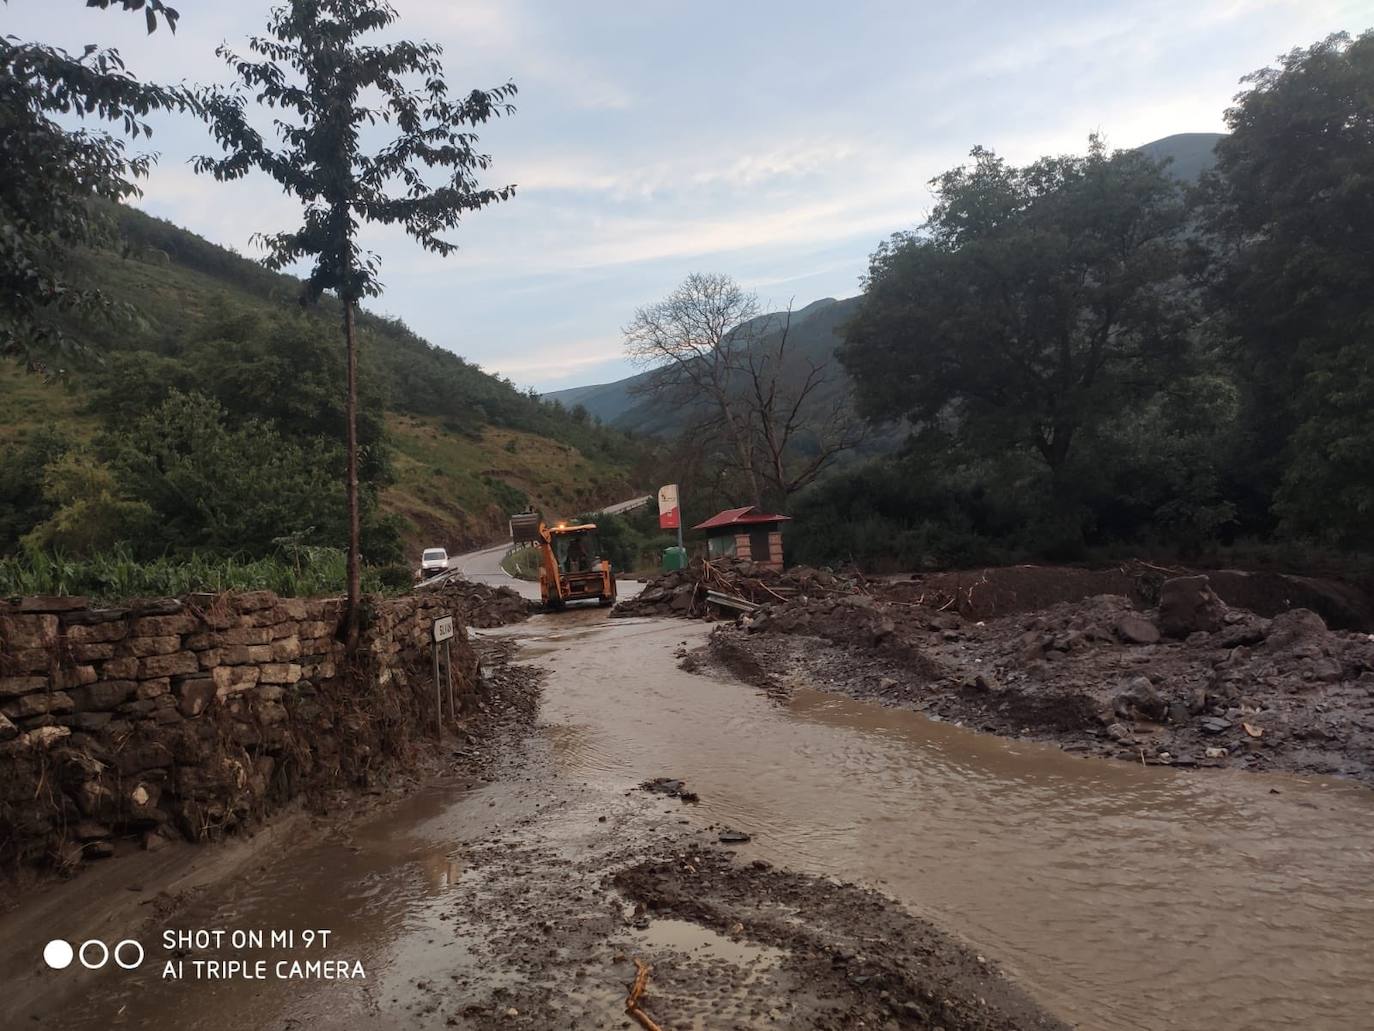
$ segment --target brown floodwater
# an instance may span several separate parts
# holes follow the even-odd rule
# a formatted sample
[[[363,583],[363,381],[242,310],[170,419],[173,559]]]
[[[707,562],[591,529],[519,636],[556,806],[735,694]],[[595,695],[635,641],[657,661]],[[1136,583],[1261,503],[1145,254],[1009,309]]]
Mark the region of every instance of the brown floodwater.
[[[1361,1028],[1371,1026],[1374,1000],[1370,942],[1374,932],[1374,792],[1351,783],[1216,771],[1185,772],[1070,756],[1052,747],[1007,741],[801,686],[784,702],[742,684],[679,671],[674,649],[705,639],[700,625],[658,620],[608,620],[595,609],[545,617],[492,633],[525,641],[524,656],[550,669],[539,729],[530,740],[532,778],[477,786],[437,783],[338,838],[303,847],[231,889],[213,891],[171,926],[332,928],[331,956],[364,962],[367,981],[326,983],[267,981],[181,984],[160,978],[163,953],[136,975],[107,976],[76,1003],[37,1026],[82,1028],[427,1027],[418,981],[441,981],[481,960],[441,900],[463,876],[466,845],[535,833],[573,853],[631,786],[655,775],[685,778],[702,802],[686,809],[696,825],[725,824],[753,834],[746,855],[879,888],[996,960],[1043,1005],[1085,1029]],[[659,922],[651,934],[681,939],[683,949],[730,949],[727,941],[676,922]],[[617,1015],[619,986],[604,989],[607,1017]],[[553,775],[560,790],[537,783]]]
[[[666,657],[675,643],[700,641],[702,630],[656,621],[575,622],[575,617],[548,626],[529,649],[552,672],[542,717],[557,730],[558,757],[568,772],[623,782],[661,775],[687,778],[709,817],[754,835],[750,852],[784,865],[873,885],[997,958],[1041,1003],[1086,1028],[1152,1029],[1351,1028],[1374,1026],[1374,792],[1351,782],[1218,771],[1180,771],[1072,756],[1048,745],[1012,742],[800,686],[785,704],[741,685],[681,672]]]

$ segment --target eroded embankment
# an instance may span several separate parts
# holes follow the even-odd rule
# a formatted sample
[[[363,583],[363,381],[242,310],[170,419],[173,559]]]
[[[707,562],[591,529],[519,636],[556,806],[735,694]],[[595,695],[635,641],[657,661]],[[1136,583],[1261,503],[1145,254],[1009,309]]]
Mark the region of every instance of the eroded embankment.
[[[1374,637],[1363,632],[1331,630],[1313,610],[1295,608],[1267,617],[1224,604],[1204,577],[1183,577],[1161,583],[1155,606],[1143,609],[1123,595],[1101,595],[993,619],[972,619],[925,604],[916,584],[870,585],[865,593],[789,598],[713,632],[708,655],[750,681],[773,688],[803,682],[924,712],[1004,736],[1053,740],[1068,749],[1152,764],[1214,766],[1346,775],[1374,783]]]

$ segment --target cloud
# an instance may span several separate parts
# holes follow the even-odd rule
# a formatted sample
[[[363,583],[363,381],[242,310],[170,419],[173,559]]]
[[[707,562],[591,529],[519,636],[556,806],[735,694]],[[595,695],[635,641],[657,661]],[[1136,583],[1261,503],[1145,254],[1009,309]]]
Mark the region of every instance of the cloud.
[[[604,338],[599,338],[548,345],[525,350],[517,357],[499,358],[483,364],[483,368],[494,373],[524,380],[536,380],[546,383],[574,378],[585,374],[590,368],[614,363],[623,358],[623,347],[618,341],[610,345]]]

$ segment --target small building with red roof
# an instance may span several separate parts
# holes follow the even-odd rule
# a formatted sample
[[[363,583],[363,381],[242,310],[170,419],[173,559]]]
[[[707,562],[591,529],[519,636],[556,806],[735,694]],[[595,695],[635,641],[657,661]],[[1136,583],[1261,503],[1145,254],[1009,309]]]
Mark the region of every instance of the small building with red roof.
[[[732,557],[750,561],[777,570],[783,569],[782,523],[791,520],[787,515],[762,512],[754,505],[722,511],[692,528],[706,532],[709,558]]]

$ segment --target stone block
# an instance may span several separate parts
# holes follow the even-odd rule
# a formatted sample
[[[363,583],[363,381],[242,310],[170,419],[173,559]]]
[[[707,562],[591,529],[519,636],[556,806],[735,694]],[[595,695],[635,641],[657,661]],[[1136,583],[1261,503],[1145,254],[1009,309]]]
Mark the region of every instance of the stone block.
[[[9,650],[0,654],[0,672],[10,676],[29,674],[47,674],[55,654],[46,649],[36,648]]]
[[[75,731],[90,732],[99,731],[107,726],[113,718],[112,714],[107,712],[78,712],[63,721]]]
[[[299,598],[281,598],[278,603],[278,608],[284,615],[286,619],[298,621],[307,618],[307,603],[305,599]]]
[[[198,624],[196,618],[188,613],[183,612],[174,615],[156,616],[147,616],[134,619],[131,623],[132,635],[144,637],[157,637],[179,635],[195,630]]]
[[[278,599],[274,592],[265,590],[240,593],[228,599],[230,605],[240,612],[245,613],[272,607],[277,603]]]
[[[270,643],[272,638],[270,629],[266,627],[246,626],[237,626],[220,632],[217,636],[217,643],[221,645],[265,645]]]
[[[182,715],[189,718],[195,718],[202,714],[216,695],[216,684],[213,678],[205,677],[183,681],[176,688],[179,709]]]
[[[116,766],[119,772],[127,776],[147,770],[167,767],[172,765],[173,757],[169,748],[160,741],[144,739],[131,739],[116,757]]]
[[[59,622],[55,615],[28,615],[13,613],[0,613],[0,643],[5,651],[17,649],[48,648],[57,642]]]
[[[0,712],[0,742],[4,742],[9,741],[17,737],[19,733],[18,729],[12,721]]]
[[[219,666],[211,671],[213,681],[216,686],[216,697],[223,698],[254,686],[259,682],[260,670],[255,666]]]
[[[272,657],[272,649],[267,643],[258,645],[234,645],[226,646],[220,649],[220,661],[222,665],[239,665],[256,664],[271,661]]]
[[[285,638],[298,636],[299,628],[300,624],[296,621],[289,621],[274,624],[270,629],[274,641]]]
[[[64,626],[70,628],[77,626],[89,626],[113,623],[122,623],[129,614],[128,608],[109,608],[87,609],[63,613],[59,618]]]
[[[173,654],[148,656],[141,661],[139,675],[140,679],[148,679],[197,673],[200,669],[199,662],[195,652],[178,652]]]
[[[95,667],[90,665],[77,665],[75,666],[63,666],[54,672],[52,679],[55,687],[64,689],[73,688],[95,683],[99,678]]]
[[[299,638],[295,636],[289,636],[274,641],[270,647],[270,657],[272,662],[283,662],[299,658],[301,654],[301,647]]]
[[[89,598],[75,596],[34,596],[21,599],[18,608],[18,612],[39,614],[48,613],[64,613],[87,608],[89,604]]]
[[[215,647],[204,650],[198,652],[200,665],[203,670],[208,670],[223,664],[222,649]]]
[[[299,628],[299,635],[302,639],[309,638],[320,638],[333,639],[334,625],[323,621],[302,621]]]
[[[302,675],[302,667],[296,663],[268,663],[259,667],[260,676],[259,682],[265,684],[293,684],[299,681]]]
[[[115,654],[115,644],[110,642],[86,642],[70,644],[70,651],[73,658],[79,662],[91,662],[105,660],[113,658]]]
[[[91,711],[110,711],[134,696],[138,685],[133,680],[113,680],[99,682],[70,691],[70,695],[78,712]]]
[[[127,622],[121,619],[101,623],[72,625],[66,627],[65,632],[68,641],[74,643],[97,643],[121,641],[127,637],[129,630]]]
[[[138,699],[154,699],[168,694],[171,689],[170,679],[164,677],[141,681],[134,695]]]
[[[74,711],[75,706],[72,698],[64,691],[57,690],[31,693],[4,704],[0,709],[7,716],[12,719],[25,719],[39,715],[69,713]]]
[[[0,677],[0,699],[12,698],[43,690],[49,687],[50,681],[47,676],[28,675],[22,676]]]
[[[170,654],[181,650],[180,636],[175,635],[167,635],[151,637],[139,637],[131,638],[129,642],[129,649],[132,654],[141,658],[149,656]]]
[[[132,679],[136,677],[142,660],[135,656],[123,656],[108,660],[100,665],[100,674],[102,679]]]

